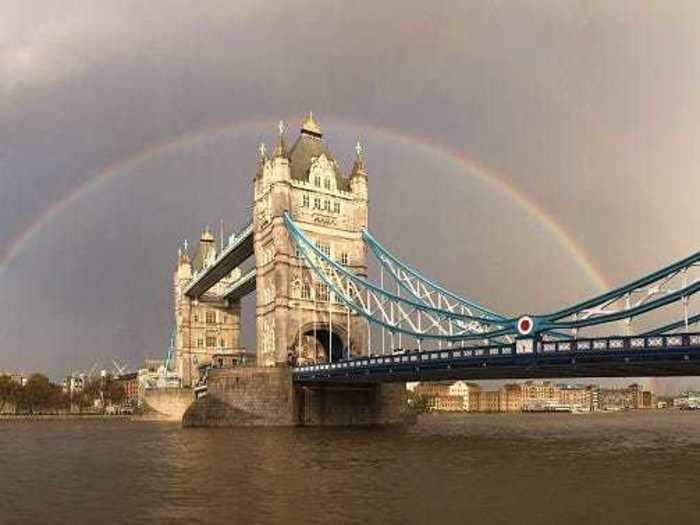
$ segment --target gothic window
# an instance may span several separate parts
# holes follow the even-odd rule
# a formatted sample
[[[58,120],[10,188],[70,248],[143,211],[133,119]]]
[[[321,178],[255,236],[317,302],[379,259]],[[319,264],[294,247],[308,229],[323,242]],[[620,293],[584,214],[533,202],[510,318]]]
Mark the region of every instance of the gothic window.
[[[329,244],[320,242],[321,241],[316,241],[315,245],[322,253],[329,257],[331,253],[330,246]]]
[[[340,256],[340,260],[341,264],[346,265],[348,264],[348,253],[346,252],[342,252]]]
[[[216,322],[216,312],[214,311],[207,311],[206,314],[206,323],[209,324],[215,324]]]
[[[202,348],[204,346],[204,342],[203,338],[198,338],[197,341],[197,346],[198,348]]]
[[[330,189],[330,180],[328,177],[324,177],[323,185],[325,189]]]
[[[197,313],[194,313],[193,319],[195,323],[199,322],[199,317]]]
[[[322,186],[321,185],[321,180],[320,175],[316,175],[314,178],[314,185],[318,187]]]
[[[220,347],[223,348],[224,348],[225,344],[224,346],[224,340],[222,337],[220,340]]]
[[[340,203],[338,202],[334,202],[334,212],[336,213],[340,213]]]
[[[311,293],[311,289],[309,283],[304,283],[301,288],[301,298],[306,299],[310,298]]]
[[[215,347],[216,345],[216,337],[212,336],[207,336],[206,339],[206,346],[209,347]]]
[[[330,211],[330,201],[329,199],[325,199],[324,204],[324,210]]]
[[[314,209],[321,209],[321,199],[319,198],[315,198],[314,201]]]
[[[302,198],[302,206],[306,208],[308,208],[310,204],[310,198],[308,194],[304,194]]]
[[[329,292],[328,288],[325,283],[319,283],[317,286],[317,299],[321,301],[328,301],[329,299]]]

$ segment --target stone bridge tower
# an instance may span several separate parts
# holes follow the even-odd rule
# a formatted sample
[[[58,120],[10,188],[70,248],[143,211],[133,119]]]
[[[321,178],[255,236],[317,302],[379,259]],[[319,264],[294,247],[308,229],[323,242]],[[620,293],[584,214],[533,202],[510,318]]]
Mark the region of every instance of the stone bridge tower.
[[[212,363],[214,359],[235,358],[245,353],[240,344],[240,301],[229,302],[221,299],[221,292],[233,282],[240,277],[240,270],[236,268],[199,299],[193,299],[186,296],[184,292],[194,275],[200,272],[214,261],[217,252],[215,239],[208,228],[203,231],[193,260],[190,260],[187,245],[179,249],[177,265],[174,274],[174,301],[175,329],[172,342],[174,352],[171,367],[180,379],[184,387],[191,387],[200,376],[198,368]]]
[[[261,148],[260,164],[254,180],[254,247],[257,279],[256,330],[258,366],[267,367],[287,364],[291,358],[300,363],[333,360],[366,353],[367,325],[363,319],[353,314],[335,298],[323,284],[313,279],[289,237],[283,219],[283,213],[288,210],[294,220],[321,250],[357,274],[367,275],[366,256],[362,235],[368,219],[368,197],[367,176],[358,143],[357,158],[349,174],[345,175],[324,142],[322,131],[310,112],[303,122],[296,142],[289,150],[285,141],[283,124],[280,123],[278,144],[270,156]]]

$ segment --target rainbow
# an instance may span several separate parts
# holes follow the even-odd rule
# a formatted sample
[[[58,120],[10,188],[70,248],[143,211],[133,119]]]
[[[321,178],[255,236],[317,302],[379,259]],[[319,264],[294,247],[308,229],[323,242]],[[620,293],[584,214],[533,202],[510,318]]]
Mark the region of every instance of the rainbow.
[[[459,170],[468,175],[476,177],[495,190],[506,195],[540,222],[574,258],[577,263],[592,282],[602,292],[610,287],[601,273],[567,230],[542,208],[505,181],[502,177],[462,153],[452,151],[441,145],[426,138],[413,136],[390,129],[361,123],[343,122],[330,120],[331,127],[345,128],[357,135],[370,131],[390,141],[400,141],[415,149],[422,150],[455,165]],[[175,148],[196,143],[223,133],[239,132],[253,128],[272,127],[271,120],[265,119],[250,119],[212,125],[160,142],[150,145],[126,158],[112,163],[77,187],[74,191],[54,203],[37,216],[25,229],[12,239],[4,258],[0,259],[0,274],[21,252],[38,232],[56,216],[68,208],[84,194],[97,188],[107,180],[144,162]]]

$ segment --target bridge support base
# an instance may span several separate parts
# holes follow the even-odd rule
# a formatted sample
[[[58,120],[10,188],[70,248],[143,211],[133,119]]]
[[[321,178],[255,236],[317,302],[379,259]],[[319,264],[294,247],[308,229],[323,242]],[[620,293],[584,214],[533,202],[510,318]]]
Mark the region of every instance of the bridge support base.
[[[401,384],[334,385],[298,386],[293,384],[289,370],[285,368],[240,367],[242,368],[211,370],[208,377],[208,395],[194,402],[183,416],[183,426],[190,427],[254,426],[341,426],[364,425],[403,425],[411,422],[407,404],[405,385]]]

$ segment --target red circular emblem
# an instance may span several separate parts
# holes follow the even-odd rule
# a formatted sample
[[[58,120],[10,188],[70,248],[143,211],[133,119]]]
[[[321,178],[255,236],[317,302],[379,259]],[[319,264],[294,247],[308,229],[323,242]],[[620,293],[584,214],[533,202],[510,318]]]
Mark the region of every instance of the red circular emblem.
[[[527,316],[519,318],[517,325],[518,332],[522,335],[527,335],[533,330],[534,324],[531,318]]]

